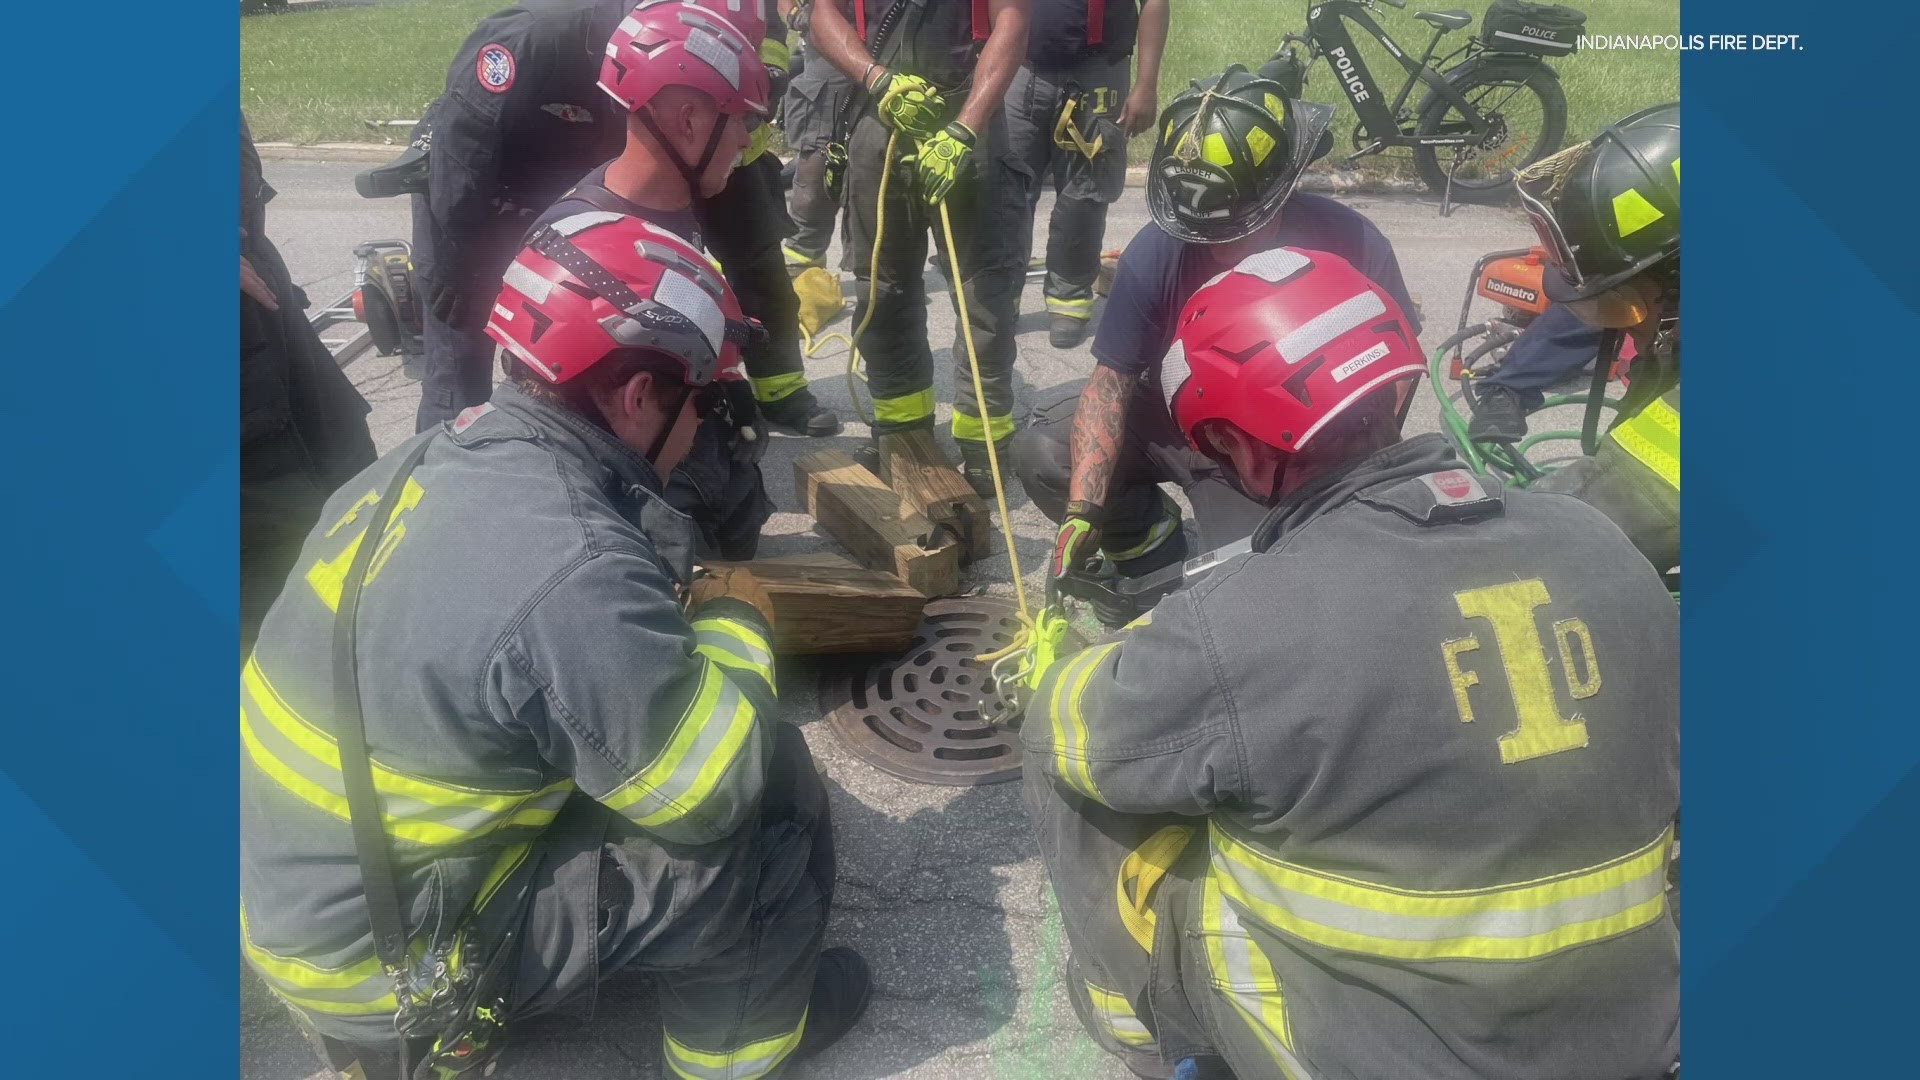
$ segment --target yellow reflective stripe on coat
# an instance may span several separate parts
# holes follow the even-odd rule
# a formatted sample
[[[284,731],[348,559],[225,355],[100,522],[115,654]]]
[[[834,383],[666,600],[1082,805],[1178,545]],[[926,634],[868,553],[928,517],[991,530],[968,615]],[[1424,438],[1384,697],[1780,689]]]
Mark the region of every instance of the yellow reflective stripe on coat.
[[[876,422],[892,424],[908,424],[929,419],[933,416],[935,404],[935,390],[930,386],[923,390],[898,397],[887,397],[873,396]]]
[[[240,912],[243,951],[248,961],[276,995],[303,1009],[336,1015],[372,1015],[395,1012],[397,1006],[392,983],[386,976],[375,955],[345,966],[328,968],[297,959],[278,956],[254,944],[251,940],[244,903]]]
[[[761,678],[773,687],[773,654],[768,640],[747,624],[727,617],[696,618],[692,625],[696,641],[695,652],[723,667],[747,672]]]
[[[752,734],[756,715],[753,706],[714,663],[702,663],[699,687],[661,753],[636,775],[598,801],[644,827],[656,827],[684,817],[712,795]]]
[[[448,845],[470,841],[503,826],[546,827],[575,788],[570,778],[533,790],[497,791],[465,787],[400,772],[373,760],[371,766],[376,792],[380,795],[386,832],[394,838],[427,845]],[[298,715],[276,691],[254,658],[250,657],[243,671],[240,717],[242,745],[254,766],[285,791],[342,821],[350,820],[336,740]]]
[[[1050,714],[1056,772],[1064,782],[1084,796],[1098,800],[1100,795],[1092,776],[1087,754],[1089,732],[1081,711],[1081,696],[1094,670],[1120,643],[1114,642],[1087,650],[1067,661],[1054,682],[1050,703]]]
[[[1610,436],[1622,449],[1660,476],[1663,481],[1676,490],[1680,490],[1680,413],[1663,399],[1655,399],[1638,413],[1612,429]]]
[[[1216,822],[1212,826],[1212,870],[1225,894],[1267,925],[1313,944],[1397,960],[1529,960],[1638,929],[1656,921],[1665,909],[1666,868],[1673,834],[1670,828],[1642,848],[1601,865],[1544,879],[1477,890],[1430,892],[1403,890],[1328,874],[1278,860],[1231,835]]]
[[[1129,1002],[1123,995],[1086,981],[1085,985],[1095,1013],[1108,1034],[1118,1042],[1133,1047],[1151,1046],[1156,1040],[1133,1011]]]
[[[1310,1075],[1294,1053],[1294,1041],[1281,986],[1271,963],[1241,924],[1238,913],[1224,898],[1214,874],[1209,874],[1201,885],[1201,935],[1212,987],[1230,1002],[1275,1061],[1280,1074],[1290,1080],[1311,1080]]]
[[[955,409],[952,419],[951,430],[954,438],[978,442],[987,441],[990,432],[993,441],[999,442],[1011,436],[1014,430],[1014,418],[1010,415],[991,415],[983,422],[981,418]]]
[[[1155,889],[1184,851],[1195,833],[1195,827],[1171,825],[1159,829],[1126,856],[1119,869],[1116,885],[1116,900],[1121,921],[1132,938],[1150,955],[1153,951],[1157,916],[1152,906]]]
[[[763,377],[752,377],[750,381],[756,400],[763,403],[779,401],[808,386],[808,380],[804,371]]]
[[[758,1041],[731,1051],[717,1052],[698,1050],[677,1040],[670,1034],[663,1033],[666,1062],[675,1075],[692,1080],[755,1080],[766,1075],[781,1064],[798,1045],[806,1026],[806,1016],[804,1012],[799,1024],[789,1032]]]

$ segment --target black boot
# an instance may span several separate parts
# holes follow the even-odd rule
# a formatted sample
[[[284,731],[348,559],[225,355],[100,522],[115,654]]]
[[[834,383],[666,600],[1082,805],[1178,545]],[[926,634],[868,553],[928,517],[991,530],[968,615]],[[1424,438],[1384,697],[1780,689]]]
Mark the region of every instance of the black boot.
[[[834,947],[823,950],[819,957],[809,1002],[806,1026],[793,1055],[796,1059],[813,1054],[830,1046],[844,1036],[862,1016],[871,999],[872,981],[869,966],[858,953],[848,947]]]
[[[1525,409],[1520,392],[1504,385],[1492,384],[1475,389],[1468,397],[1474,414],[1467,430],[1469,440],[1512,444],[1525,438],[1528,428]]]
[[[802,388],[775,401],[759,403],[759,411],[769,424],[808,437],[828,437],[839,433],[842,426],[837,414],[819,404],[810,389]]]
[[[985,442],[959,438],[956,442],[961,450],[962,473],[976,494],[991,505],[996,496],[991,463]],[[1003,481],[1010,484],[1014,481],[1010,452],[1011,436],[995,442],[994,451],[1000,466]]]
[[[1176,525],[1174,531],[1159,544],[1139,556],[1120,561],[1107,556],[1102,560],[1113,565],[1117,579],[1138,578],[1186,560],[1189,552],[1185,531]],[[1129,603],[1117,604],[1097,599],[1092,605],[1096,616],[1105,627],[1116,628],[1125,625],[1151,609],[1164,597],[1180,586],[1176,582],[1163,590],[1131,597]]]
[[[1080,345],[1086,334],[1091,320],[1060,314],[1054,314],[1050,317],[1049,340],[1051,346],[1058,349],[1070,349]]]

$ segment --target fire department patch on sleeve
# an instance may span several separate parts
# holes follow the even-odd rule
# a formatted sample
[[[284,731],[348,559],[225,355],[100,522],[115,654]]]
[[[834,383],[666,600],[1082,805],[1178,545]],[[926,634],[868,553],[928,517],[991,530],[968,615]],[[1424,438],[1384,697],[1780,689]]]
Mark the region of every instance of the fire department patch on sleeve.
[[[491,43],[482,47],[478,54],[476,75],[482,87],[493,93],[504,93],[513,85],[516,71],[515,60],[512,53],[502,44]]]

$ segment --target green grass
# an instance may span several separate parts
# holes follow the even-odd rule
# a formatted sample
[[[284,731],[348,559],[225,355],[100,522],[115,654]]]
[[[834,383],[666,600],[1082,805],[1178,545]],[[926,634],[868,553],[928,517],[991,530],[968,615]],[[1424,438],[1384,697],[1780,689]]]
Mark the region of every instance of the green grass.
[[[415,119],[444,88],[447,68],[459,46],[483,17],[507,6],[509,0],[392,0],[369,6],[348,6],[241,17],[240,98],[257,141],[378,141],[381,136],[365,125],[366,120]],[[386,136],[403,142],[404,129],[387,129]]]
[[[414,118],[441,91],[451,55],[481,18],[505,5],[508,0],[388,0],[375,4],[242,18],[241,98],[258,140],[304,142],[379,139],[364,121]],[[1257,68],[1277,47],[1283,32],[1304,30],[1307,0],[1173,0],[1173,24],[1159,88],[1163,104],[1195,78],[1217,72],[1234,62]],[[1679,53],[1590,51],[1554,61],[1570,106],[1569,138],[1580,137],[1639,107],[1679,96]],[[1678,6],[1667,0],[1574,0],[1587,14],[1590,33],[1664,34],[1678,32]],[[1308,98],[1344,104],[1336,126],[1336,156],[1344,152],[1355,119],[1324,60],[1309,74]],[[1383,7],[1376,19],[1404,48],[1418,54],[1432,31],[1408,12]],[[1403,77],[1401,68],[1374,41],[1363,36],[1359,46],[1373,73],[1391,95]],[[1368,161],[1369,169],[1409,169],[1406,151],[1394,151]],[[1135,160],[1144,160],[1152,145],[1144,135],[1131,144]],[[1489,0],[1465,0],[1467,8],[1480,15]]]

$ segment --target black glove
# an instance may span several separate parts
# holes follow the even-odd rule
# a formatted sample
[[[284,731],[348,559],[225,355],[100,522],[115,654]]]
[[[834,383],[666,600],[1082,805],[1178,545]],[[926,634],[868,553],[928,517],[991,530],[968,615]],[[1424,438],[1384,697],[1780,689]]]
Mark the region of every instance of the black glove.
[[[760,413],[749,380],[728,380],[723,383],[729,419],[732,427],[731,458],[738,466],[757,465],[764,455],[770,440],[768,428]]]

